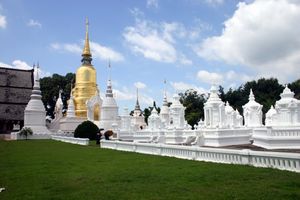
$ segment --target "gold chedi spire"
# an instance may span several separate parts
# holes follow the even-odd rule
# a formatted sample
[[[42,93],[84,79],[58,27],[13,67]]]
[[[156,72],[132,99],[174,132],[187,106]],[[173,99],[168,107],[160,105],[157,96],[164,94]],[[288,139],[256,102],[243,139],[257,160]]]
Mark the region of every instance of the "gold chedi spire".
[[[90,47],[89,42],[89,32],[88,34],[89,22],[87,17],[86,19],[86,29],[85,42],[82,55],[84,58],[84,56],[88,56],[91,57]]]
[[[89,40],[89,23],[87,17],[85,23],[86,27],[85,40],[84,48],[83,49],[81,62],[82,62],[81,66],[77,69],[76,74],[76,80],[73,95],[74,96],[75,112],[76,116],[84,118],[87,118],[87,108],[86,101],[88,100],[95,95],[97,89],[96,70],[93,66],[91,60],[92,62],[92,56],[90,51]],[[99,108],[98,111],[95,111],[94,115],[99,115]]]

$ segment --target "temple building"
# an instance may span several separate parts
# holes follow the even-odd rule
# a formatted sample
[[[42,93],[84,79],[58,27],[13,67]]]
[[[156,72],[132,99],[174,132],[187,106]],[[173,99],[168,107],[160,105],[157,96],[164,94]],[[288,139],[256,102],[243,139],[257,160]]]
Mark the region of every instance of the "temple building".
[[[0,67],[0,133],[7,134],[11,133],[13,129],[19,130],[23,127],[24,123],[24,111],[26,106],[30,99],[31,91],[32,91],[34,78],[33,75],[33,69],[27,70],[16,69]]]
[[[92,55],[90,51],[89,38],[88,25],[89,27],[88,19],[86,19],[86,29],[85,42],[82,55],[82,60],[81,58],[82,65],[77,69],[75,86],[73,90],[74,101],[75,105],[75,113],[77,117],[85,118],[86,120],[87,116],[87,110],[86,101],[96,94],[97,90],[96,70],[93,66],[91,62],[92,60]],[[97,107],[94,112],[95,118],[99,120],[100,109]]]

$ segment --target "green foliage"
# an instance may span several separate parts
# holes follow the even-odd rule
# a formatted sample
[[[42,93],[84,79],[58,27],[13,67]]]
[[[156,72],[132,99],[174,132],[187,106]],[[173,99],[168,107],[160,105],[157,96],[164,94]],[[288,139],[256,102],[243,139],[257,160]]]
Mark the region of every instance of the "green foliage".
[[[259,103],[263,105],[262,112],[263,110],[263,122],[265,118],[265,113],[269,110],[271,106],[275,104],[276,101],[280,99],[280,95],[282,92],[284,88],[283,86],[279,84],[277,79],[273,78],[268,79],[262,78],[256,81],[252,81],[248,82],[234,90],[231,87],[226,94],[224,92],[220,86],[219,91],[222,100],[224,101],[228,101],[231,106],[235,109],[237,109],[242,115],[243,111],[242,106],[246,104],[248,101],[248,99],[250,92],[251,87],[255,96],[255,100]]]
[[[91,140],[95,140],[96,138],[97,133],[99,132],[99,128],[93,122],[89,121],[84,121],[80,125],[79,124],[75,130],[74,135],[74,137],[81,138],[89,138]]]
[[[26,137],[26,141],[28,136],[33,134],[33,132],[31,128],[29,127],[24,127],[20,130],[19,134],[22,136],[25,136]]]
[[[150,108],[145,108],[143,112],[144,116],[144,118],[147,125],[148,123],[148,119],[151,114],[151,108],[149,107]]]
[[[133,200],[150,199],[154,200],[195,199],[268,199],[272,200],[295,199],[300,199],[300,174],[286,171],[238,165],[213,163],[179,159],[175,158],[140,154],[99,148],[99,146],[84,146],[69,144],[51,140],[7,141],[0,141],[0,186],[7,189],[0,193],[0,200],[23,199],[21,200],[36,199],[46,200],[51,199],[70,199],[74,200],[91,199],[128,199]]]
[[[289,84],[288,85],[289,88],[294,92],[295,92],[295,98],[296,98],[300,100],[300,79],[297,80]]]
[[[204,112],[203,110],[204,104],[206,101],[207,100],[204,94],[198,94],[197,91],[193,90],[188,90],[184,93],[180,93],[180,102],[186,107],[185,112],[185,119],[187,120],[188,124],[194,127],[194,125],[198,123],[200,119],[204,119]]]
[[[54,114],[53,114],[55,106],[56,100],[57,97],[58,99],[59,91],[61,88],[63,90],[62,97],[63,104],[65,110],[67,107],[67,101],[70,97],[71,85],[75,83],[75,74],[73,73],[68,73],[64,76],[58,74],[54,74],[50,77],[45,77],[40,80],[40,83],[42,95],[42,100],[45,106],[49,105],[48,109],[46,106],[47,111],[47,115],[49,115],[53,118],[54,118]]]

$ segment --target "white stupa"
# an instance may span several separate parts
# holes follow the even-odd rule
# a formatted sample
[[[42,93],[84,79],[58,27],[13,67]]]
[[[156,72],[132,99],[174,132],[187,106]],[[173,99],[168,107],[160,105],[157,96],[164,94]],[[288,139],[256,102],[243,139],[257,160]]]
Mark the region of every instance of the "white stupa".
[[[273,105],[266,114],[266,126],[262,128],[257,128],[253,129],[253,135],[254,145],[269,149],[300,149],[300,119],[299,115],[300,111],[300,101],[294,98],[294,93],[286,86],[281,96],[280,100],[276,101],[274,109]]]
[[[131,124],[133,128],[135,131],[144,129],[146,126],[145,119],[143,115],[142,111],[139,104],[138,93],[138,87],[137,90],[137,98],[135,108],[133,112],[133,115],[131,119]]]
[[[251,88],[249,98],[249,102],[243,106],[245,122],[245,126],[248,127],[261,127],[262,125],[262,108],[263,106],[255,101],[255,98],[252,90]]]
[[[72,92],[72,85],[71,87],[70,98],[68,103],[67,116],[67,117],[71,118],[69,117],[76,117],[75,112],[74,100]]]
[[[300,100],[294,98],[295,93],[290,90],[290,89],[286,86],[281,95],[280,94],[281,98],[280,100],[276,102],[275,106],[276,112],[277,110],[276,119],[276,125],[274,122],[274,125],[281,126],[300,126]]]
[[[271,107],[267,113],[266,112],[266,116],[265,125],[267,126],[271,126],[276,124],[276,116],[277,112],[274,107],[275,106],[271,106]]]
[[[180,102],[180,98],[178,94],[176,92],[173,96],[173,100],[171,105],[170,108],[170,118],[169,116],[170,124],[169,128],[184,129],[186,124],[186,123],[184,115],[185,115],[185,108]]]
[[[60,125],[59,128],[60,131],[66,134],[73,134],[78,125],[82,123],[84,121],[83,119],[76,116],[75,113],[74,99],[72,91],[72,84],[71,87],[70,98],[68,102],[68,107],[67,111],[66,116],[61,119],[60,118],[59,125]]]
[[[236,113],[232,107],[230,106],[228,102],[226,102],[225,105],[225,113],[226,119],[225,126],[228,127],[233,127],[234,125],[236,114]]]
[[[101,116],[99,124],[99,128],[103,128],[105,130],[114,130],[116,125],[120,126],[120,118],[118,112],[118,107],[116,101],[113,96],[113,95],[111,79],[110,77],[107,82],[107,86],[106,93],[104,99],[102,103],[101,112]],[[113,127],[114,124],[114,129]]]
[[[207,101],[204,105],[204,106],[205,126],[208,128],[215,128],[219,127],[220,128],[224,126],[225,122],[225,113],[224,102],[220,99],[218,95],[218,91],[216,85],[212,85],[211,89],[210,90],[210,95]]]
[[[151,130],[159,130],[161,127],[161,121],[160,116],[159,116],[157,111],[155,107],[153,105],[153,110],[152,108],[151,114],[148,119],[148,126],[147,128]]]
[[[168,127],[170,123],[169,117],[170,113],[169,112],[169,108],[168,104],[166,91],[164,91],[163,105],[162,106],[160,112],[160,116],[163,128],[164,127]]]
[[[51,132],[47,129],[46,124],[45,117],[46,119],[46,112],[45,108],[41,99],[42,99],[40,88],[39,73],[39,67],[38,65],[35,69],[34,84],[30,100],[27,105],[24,112],[24,127],[28,127],[32,129],[33,133],[33,135],[28,138],[35,139],[43,139],[50,138],[50,136]]]

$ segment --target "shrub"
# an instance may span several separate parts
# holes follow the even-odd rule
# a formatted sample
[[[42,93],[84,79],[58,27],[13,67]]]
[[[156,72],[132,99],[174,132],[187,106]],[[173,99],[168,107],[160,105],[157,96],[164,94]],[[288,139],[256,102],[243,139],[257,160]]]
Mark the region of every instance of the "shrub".
[[[28,127],[23,127],[19,133],[22,137],[23,134],[26,138],[26,141],[28,136],[28,135],[32,135],[33,133],[32,129]]]
[[[91,140],[95,140],[96,138],[97,133],[99,132],[99,128],[93,122],[89,121],[84,121],[80,125],[79,124],[75,130],[74,135],[74,137],[81,138],[89,138]]]

